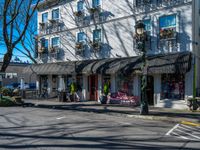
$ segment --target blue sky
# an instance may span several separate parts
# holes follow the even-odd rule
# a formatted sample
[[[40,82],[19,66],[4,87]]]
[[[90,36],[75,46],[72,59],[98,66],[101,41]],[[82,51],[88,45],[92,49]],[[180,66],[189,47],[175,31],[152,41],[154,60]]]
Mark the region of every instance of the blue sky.
[[[26,60],[30,61],[30,59],[28,58],[20,52],[15,49],[14,48],[13,54],[13,58],[11,59],[13,59],[17,56],[20,60],[24,61],[28,61]],[[5,45],[0,44],[0,59],[3,58],[4,55],[2,55],[6,53],[6,49]],[[23,47],[19,44],[18,43],[17,47],[23,50]],[[0,33],[2,36],[2,27],[0,24]],[[1,4],[3,0],[0,0],[0,2]]]

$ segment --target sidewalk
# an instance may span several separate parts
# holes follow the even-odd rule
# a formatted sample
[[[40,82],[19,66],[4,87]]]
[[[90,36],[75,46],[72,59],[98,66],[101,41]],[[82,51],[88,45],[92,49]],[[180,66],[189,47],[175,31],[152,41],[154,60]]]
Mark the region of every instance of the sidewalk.
[[[95,101],[74,102],[68,102],[62,103],[64,102],[58,102],[57,99],[50,99],[48,100],[24,100],[26,104],[27,103],[33,104],[33,106],[41,108],[45,108],[56,109],[80,111],[87,112],[98,113],[102,113],[110,115],[127,117],[134,118],[144,119],[153,120],[158,120],[170,122],[174,123],[178,123],[183,121],[187,121],[195,123],[200,123],[200,112],[193,112],[186,110],[181,110],[165,108],[151,107],[149,107],[149,115],[145,116],[139,115],[140,109],[140,107],[132,107],[116,105],[111,105],[107,104],[103,105]]]

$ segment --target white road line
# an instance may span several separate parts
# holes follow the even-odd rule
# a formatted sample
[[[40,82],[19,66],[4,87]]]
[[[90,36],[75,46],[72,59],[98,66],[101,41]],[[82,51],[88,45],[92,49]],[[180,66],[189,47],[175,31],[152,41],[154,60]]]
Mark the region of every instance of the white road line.
[[[189,128],[185,128],[181,126],[178,127],[186,131],[190,132],[194,134],[200,134],[200,131],[188,129]]]
[[[197,136],[186,132],[182,130],[178,129],[175,130],[177,130],[191,136],[197,139],[200,139],[200,137]]]
[[[180,125],[185,127],[188,128],[189,128],[193,130],[197,130],[196,126],[195,128],[193,127],[182,124]],[[199,132],[200,132],[200,131],[199,130]]]
[[[66,118],[67,117],[64,116],[56,118],[58,120]]]
[[[173,132],[172,134],[176,135],[179,139],[180,138],[188,140],[190,139],[186,137],[178,134],[178,133]]]
[[[177,128],[179,125],[178,123],[177,125],[176,125],[166,133],[166,135],[170,135],[171,132],[173,132],[173,130]]]

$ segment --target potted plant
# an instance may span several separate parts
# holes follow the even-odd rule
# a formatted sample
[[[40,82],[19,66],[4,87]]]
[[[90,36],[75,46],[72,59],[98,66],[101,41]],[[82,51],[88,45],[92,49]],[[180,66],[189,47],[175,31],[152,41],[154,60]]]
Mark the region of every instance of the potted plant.
[[[70,99],[71,101],[75,101],[75,94],[77,90],[77,86],[76,86],[75,82],[72,82],[70,85]]]
[[[74,15],[78,17],[82,16],[83,14],[83,12],[81,11],[78,11],[74,12]]]
[[[109,82],[106,82],[103,87],[103,94],[102,94],[100,99],[101,103],[102,104],[106,104],[107,102],[107,97],[109,93]]]
[[[196,98],[189,98],[187,101],[187,106],[188,106],[190,110],[197,110],[199,106],[199,103]]]

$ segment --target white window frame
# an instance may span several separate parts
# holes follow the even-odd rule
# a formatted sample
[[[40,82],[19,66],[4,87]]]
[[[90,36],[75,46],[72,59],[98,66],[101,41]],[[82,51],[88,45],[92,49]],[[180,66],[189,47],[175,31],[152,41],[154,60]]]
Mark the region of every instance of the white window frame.
[[[60,8],[59,7],[57,8],[52,9],[51,14],[51,18],[54,20],[59,20],[60,18]],[[58,18],[53,18],[53,11],[56,11],[54,10],[58,10],[58,14],[59,14]]]

